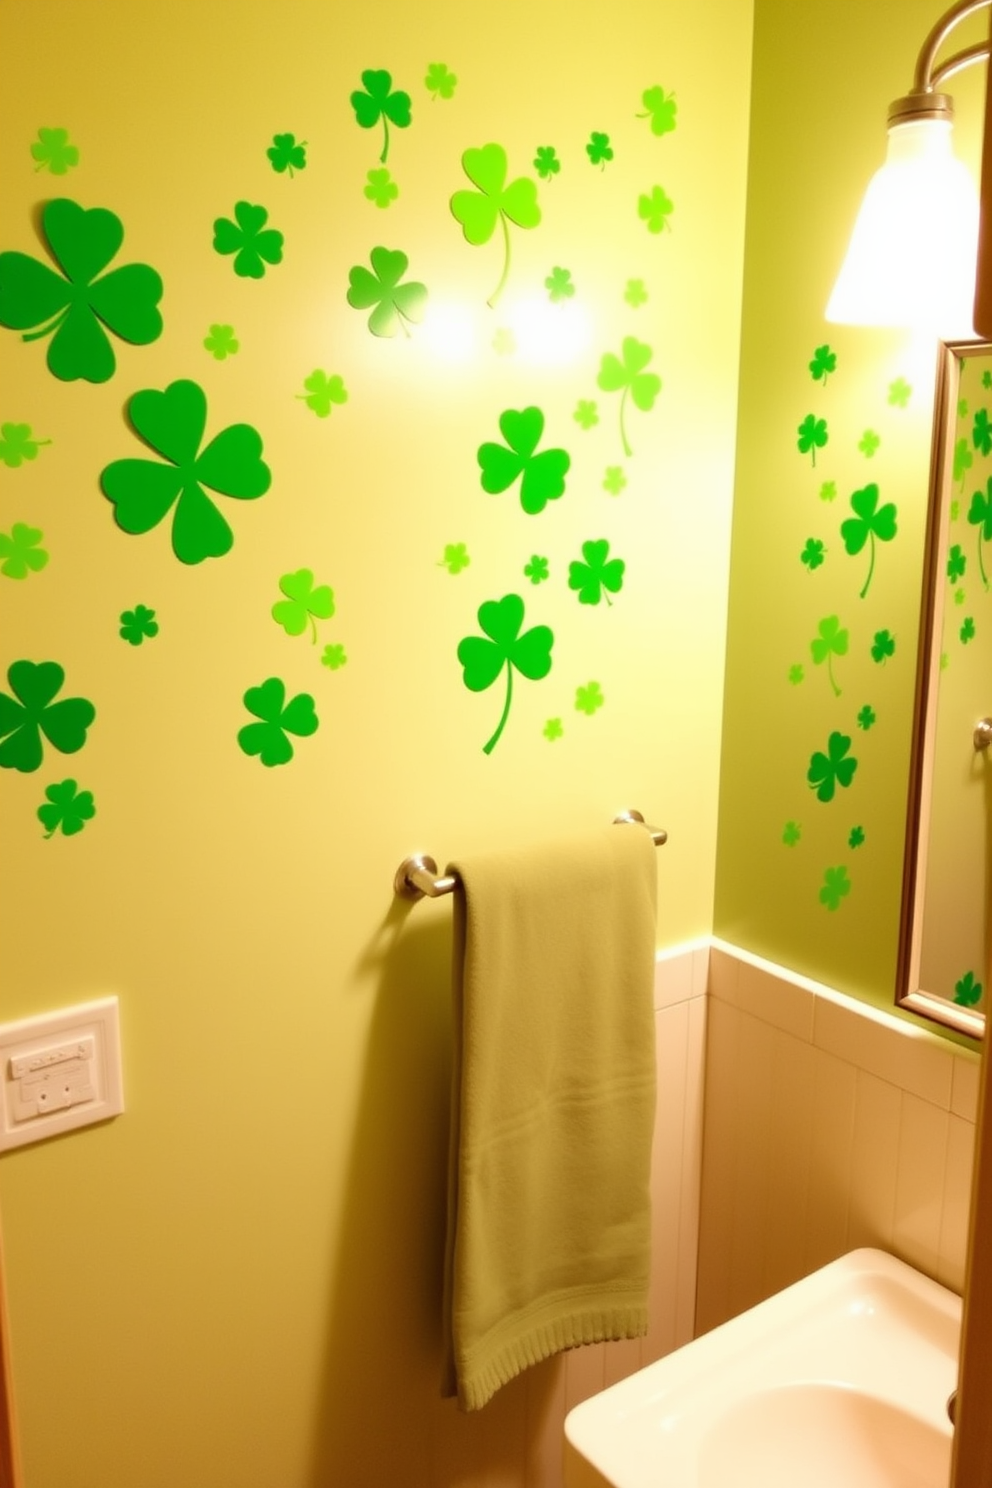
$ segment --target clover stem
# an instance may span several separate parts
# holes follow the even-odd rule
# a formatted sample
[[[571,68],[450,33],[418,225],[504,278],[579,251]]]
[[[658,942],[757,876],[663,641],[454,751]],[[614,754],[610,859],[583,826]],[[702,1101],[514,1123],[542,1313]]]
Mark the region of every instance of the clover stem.
[[[49,324],[31,332],[22,335],[22,342],[30,342],[44,337],[50,334],[58,328],[68,315],[72,305],[67,305]]]
[[[309,618],[312,632],[312,643],[316,645],[318,637],[315,618],[312,613],[307,617]]]
[[[511,257],[511,248],[508,221],[505,213],[500,211],[500,219],[503,230],[505,254],[502,276],[496,288],[487,301],[490,308],[495,308],[496,303],[504,288],[509,274]]]
[[[983,536],[981,530],[979,530],[978,541],[978,556],[979,570],[983,585],[987,591],[990,587],[990,583],[984,567],[982,549],[983,551]]]
[[[828,652],[827,659],[827,674],[834,692],[835,696],[841,696],[841,690],[837,685],[834,678],[832,670],[832,653]]]
[[[384,130],[384,144],[382,152],[380,156],[380,163],[385,164],[388,155],[389,141],[389,135],[388,120],[384,112],[382,115]]]
[[[870,562],[868,574],[865,584],[859,595],[860,598],[865,598],[870,584],[873,572],[875,559],[875,542],[873,533],[869,531],[870,553]]]
[[[627,458],[632,457],[632,451],[629,445],[626,432],[624,414],[629,388],[625,387],[622,394],[620,406],[620,428],[622,439],[624,453]]]
[[[483,752],[487,755],[491,753],[500,737],[508,718],[512,697],[512,689],[513,667],[508,661],[507,666],[507,686],[504,710],[494,733],[487,743],[483,746]]]

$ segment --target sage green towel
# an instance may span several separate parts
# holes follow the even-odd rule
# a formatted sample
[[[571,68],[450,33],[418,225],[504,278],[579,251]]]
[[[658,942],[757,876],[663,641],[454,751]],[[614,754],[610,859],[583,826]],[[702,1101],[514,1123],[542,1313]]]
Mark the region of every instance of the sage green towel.
[[[447,1355],[443,1391],[468,1411],[482,1407],[497,1389],[529,1365],[573,1345],[640,1336],[647,1328],[650,1221],[649,1177],[655,1094],[653,991],[656,901],[656,850],[648,831],[635,825],[615,825],[557,845],[491,854],[449,865],[463,885],[455,891],[453,987],[455,1038],[449,1171],[444,1326]]]

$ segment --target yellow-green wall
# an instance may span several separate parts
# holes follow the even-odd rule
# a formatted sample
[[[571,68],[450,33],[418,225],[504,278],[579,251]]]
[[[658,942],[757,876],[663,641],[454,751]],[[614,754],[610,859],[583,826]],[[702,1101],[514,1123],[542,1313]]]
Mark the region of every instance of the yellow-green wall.
[[[110,381],[61,380],[46,369],[47,342],[0,329],[0,422],[31,426],[36,458],[0,466],[1,531],[40,529],[48,564],[22,578],[0,573],[3,690],[11,663],[54,661],[97,712],[82,749],[64,757],[47,745],[39,770],[2,769],[4,1020],[114,992],[120,997],[127,1111],[117,1122],[3,1156],[0,1186],[26,1488],[297,1488],[431,1484],[429,1444],[438,1430],[440,1254],[447,1090],[449,904],[396,905],[392,873],[414,848],[445,857],[590,827],[630,804],[671,833],[660,859],[659,944],[673,944],[711,930],[743,247],[752,7],[726,0],[698,10],[630,0],[599,10],[512,1],[488,13],[466,5],[178,4],[167,10],[107,0],[8,1],[0,21],[6,80],[0,99],[0,251],[46,258],[38,207],[58,196],[116,213],[125,228],[117,263],[148,263],[162,276],[164,331],[147,345],[118,345]],[[172,553],[168,519],[141,537],[118,527],[100,476],[115,460],[150,458],[127,421],[133,394],[192,379],[207,395],[206,439],[239,422],[260,433],[272,487],[257,501],[218,499],[235,533],[231,552],[190,566]],[[543,681],[517,677],[509,723],[489,756],[503,690],[469,691],[456,654],[483,603],[520,594],[528,625],[553,629],[553,669]],[[448,205],[469,184],[461,154],[498,141],[511,175],[535,181],[542,223],[510,229],[513,263],[503,300],[487,308],[502,262],[502,233],[471,246]],[[565,495],[531,516],[511,491],[484,493],[476,456],[506,411],[535,406],[547,416],[542,446],[570,453]],[[378,247],[402,251],[428,292],[428,320],[387,339],[346,301],[350,275]],[[239,748],[247,692],[272,677],[313,700],[320,727],[270,768]],[[410,127],[393,127],[387,164],[400,195],[382,209],[365,195],[382,135],[359,127],[350,99],[366,70],[383,70],[413,99]],[[563,364],[544,365],[493,341],[527,296],[551,317],[582,310],[589,341]],[[255,281],[213,249],[214,223],[241,201],[263,206],[285,239],[283,259]],[[596,386],[602,360],[628,338],[649,346],[664,387],[647,410],[626,410],[632,457],[620,445],[619,394]],[[281,577],[305,568],[334,591],[335,614],[295,638],[272,619]],[[612,603],[581,604],[567,577],[585,542],[604,540],[627,565]],[[96,808],[77,833],[47,836],[37,813],[50,786],[73,779]],[[466,361],[446,361],[431,336],[446,303],[466,313],[476,342]],[[31,156],[41,129],[66,129],[80,159],[60,176]],[[313,372],[342,377],[349,399],[319,418],[303,398]],[[658,86],[677,98],[677,129],[653,134],[642,96]],[[286,131],[307,144],[305,169],[277,174],[265,152]],[[121,614],[153,608],[159,632],[134,646],[119,634]],[[638,207],[659,186],[674,204],[669,229],[653,233]],[[213,324],[233,326],[240,350],[219,361],[202,344]],[[431,97],[424,80],[436,62],[458,78],[452,97]],[[555,146],[562,170],[544,181],[532,166],[538,146]],[[552,305],[544,284],[568,268],[576,295]],[[593,131],[608,134],[614,158],[593,164],[585,149]],[[592,681],[606,700],[591,716],[574,705]],[[597,403],[598,422],[586,430],[573,417],[580,399]],[[549,559],[547,583],[523,574],[535,554]],[[444,551],[461,543],[471,563],[451,573]],[[326,646],[343,646],[345,665],[321,666]],[[643,280],[645,303],[624,300],[629,280]],[[603,488],[610,467],[625,477],[618,495]]]

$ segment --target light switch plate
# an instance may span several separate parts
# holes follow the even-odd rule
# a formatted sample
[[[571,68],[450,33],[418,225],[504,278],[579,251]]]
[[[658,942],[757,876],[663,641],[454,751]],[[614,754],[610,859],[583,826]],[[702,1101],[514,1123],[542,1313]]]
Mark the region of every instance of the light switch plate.
[[[113,996],[0,1026],[0,1152],[113,1117],[123,1111],[123,1097],[117,997]]]

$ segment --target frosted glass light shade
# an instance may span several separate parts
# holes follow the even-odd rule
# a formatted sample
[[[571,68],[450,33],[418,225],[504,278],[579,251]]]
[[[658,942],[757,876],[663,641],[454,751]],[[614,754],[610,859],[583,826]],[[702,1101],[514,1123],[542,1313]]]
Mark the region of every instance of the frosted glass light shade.
[[[979,214],[978,196],[970,174],[951,150],[951,122],[945,119],[922,119],[901,122],[890,127],[886,162],[870,181],[857,219],[846,256],[826,310],[827,321],[854,324],[903,327],[928,331],[946,339],[971,338]]]

